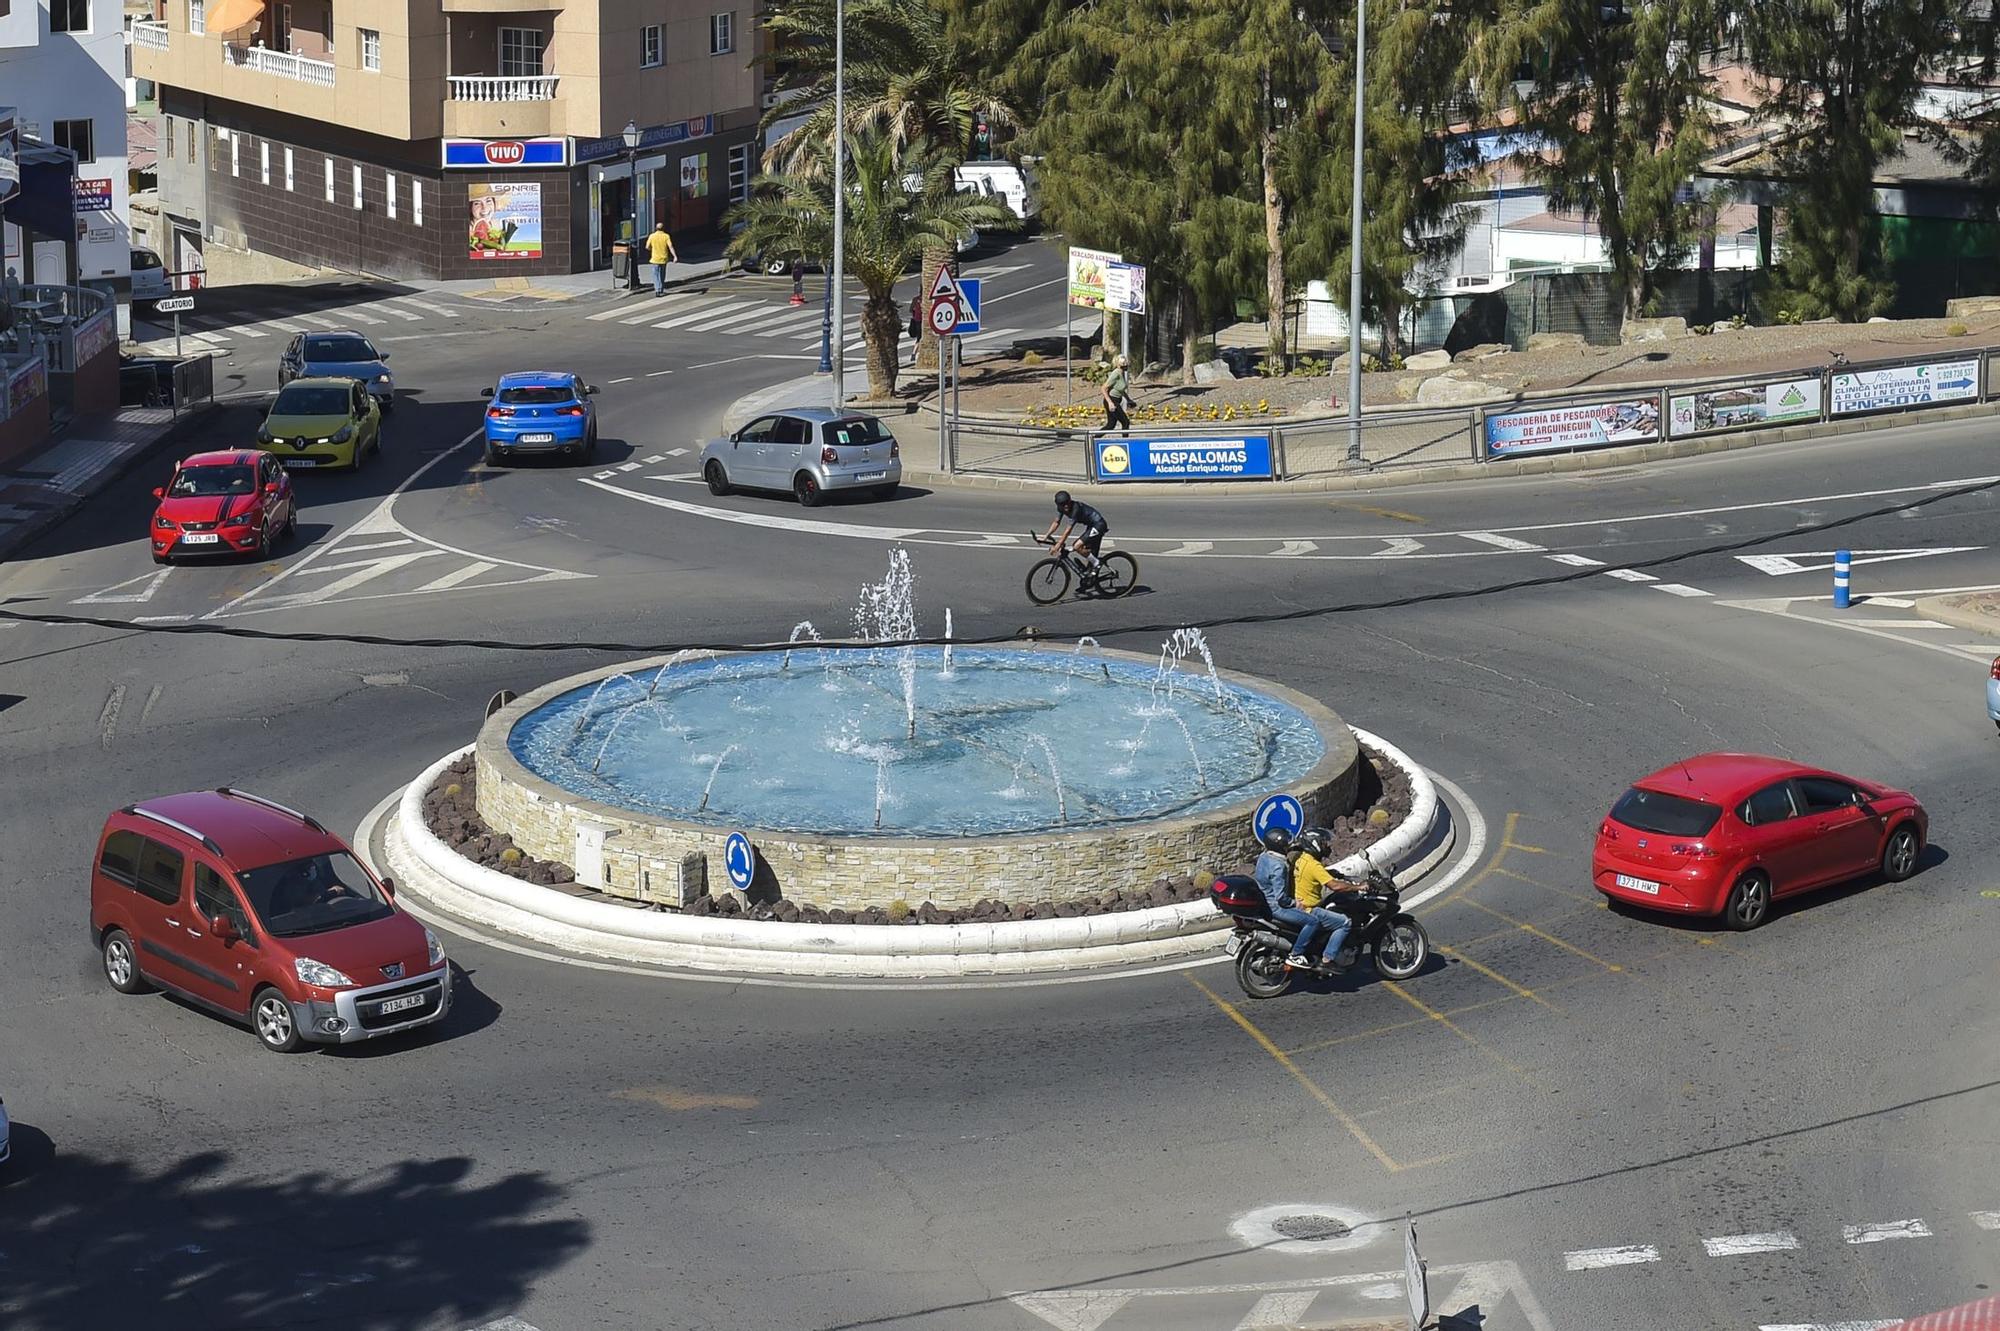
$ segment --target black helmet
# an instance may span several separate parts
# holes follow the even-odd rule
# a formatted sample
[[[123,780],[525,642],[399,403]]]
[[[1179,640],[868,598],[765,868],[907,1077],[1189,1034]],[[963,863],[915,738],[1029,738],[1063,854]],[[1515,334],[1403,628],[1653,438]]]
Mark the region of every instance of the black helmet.
[[[1330,855],[1332,843],[1330,835],[1325,829],[1313,828],[1304,832],[1299,839],[1299,845],[1305,852],[1323,860]]]
[[[1262,833],[1261,842],[1266,849],[1279,854],[1285,854],[1291,850],[1293,843],[1292,833],[1282,827],[1273,827]]]
[[[1060,510],[1066,511],[1071,507],[1073,502],[1072,497],[1067,490],[1056,492],[1054,499],[1055,506]]]

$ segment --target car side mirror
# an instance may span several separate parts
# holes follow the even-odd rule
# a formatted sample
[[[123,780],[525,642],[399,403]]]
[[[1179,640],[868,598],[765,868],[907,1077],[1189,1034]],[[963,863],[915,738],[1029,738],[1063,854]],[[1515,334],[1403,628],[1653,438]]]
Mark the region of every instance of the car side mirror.
[[[233,919],[226,915],[217,915],[209,921],[210,928],[215,937],[226,942],[240,939],[241,935]]]
[[[281,488],[278,482],[274,481],[264,483],[263,493],[267,495],[276,495],[280,492]]]
[[[391,358],[391,353],[384,351],[378,352],[377,360],[385,362]]]
[[[586,395],[597,395],[602,391],[598,385],[586,385],[585,390]]]
[[[395,882],[392,877],[384,875],[379,880],[383,893],[393,901],[396,888]]]
[[[155,487],[152,491],[152,496],[156,499],[163,499],[165,496],[165,491],[163,487]]]
[[[481,389],[481,397],[489,399],[494,396],[494,390],[491,386]]]

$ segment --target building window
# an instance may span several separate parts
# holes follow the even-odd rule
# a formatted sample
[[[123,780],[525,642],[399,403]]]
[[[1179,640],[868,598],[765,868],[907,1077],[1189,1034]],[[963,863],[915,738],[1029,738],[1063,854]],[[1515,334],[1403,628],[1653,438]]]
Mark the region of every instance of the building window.
[[[379,72],[381,68],[381,36],[378,30],[359,29],[360,36],[361,66],[366,71]]]
[[[229,135],[231,173],[233,178],[240,176],[241,136],[230,130]]]
[[[188,31],[194,35],[205,35],[205,0],[188,0],[187,10],[188,16]]]
[[[352,169],[352,208],[359,211],[363,206],[363,181],[362,168],[357,162]]]
[[[186,162],[191,165],[195,163],[196,137],[195,121],[189,120],[185,122],[187,131],[186,138]]]
[[[663,62],[663,49],[662,26],[657,23],[642,27],[642,68],[652,68],[660,66]]]
[[[421,180],[412,180],[411,186],[413,223],[420,228],[423,224],[423,193]]]
[[[749,198],[750,164],[749,160],[750,144],[739,144],[728,149],[728,197],[732,203],[745,203]]]
[[[332,204],[335,200],[335,167],[333,159],[329,156],[324,159],[324,187],[325,201]]]
[[[67,148],[76,153],[80,164],[95,162],[93,124],[90,119],[55,120],[53,141],[57,147]]]
[[[287,192],[295,192],[294,155],[294,149],[287,145],[284,149],[284,187]]]
[[[711,55],[727,54],[733,51],[733,11],[711,15]]]
[[[397,201],[397,185],[396,178],[393,173],[385,173],[386,211],[389,218],[393,220],[398,216]]]
[[[534,29],[503,27],[499,29],[500,47],[500,72],[502,77],[537,77],[543,74],[543,51],[545,36],[541,31]]]
[[[90,22],[90,0],[49,0],[50,31],[78,34],[87,34],[91,31]]]
[[[260,183],[268,187],[271,181],[269,144],[269,140],[260,140]]]

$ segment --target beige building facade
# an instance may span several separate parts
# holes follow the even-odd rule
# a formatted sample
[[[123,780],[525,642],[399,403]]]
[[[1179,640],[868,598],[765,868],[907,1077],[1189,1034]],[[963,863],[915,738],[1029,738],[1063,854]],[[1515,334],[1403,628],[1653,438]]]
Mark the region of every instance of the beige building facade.
[[[209,240],[307,263],[397,277],[463,277],[565,273],[609,266],[613,245],[658,219],[680,234],[712,227],[751,178],[765,78],[752,64],[757,37],[752,0],[582,0],[554,7],[542,0],[158,0],[154,19],[134,25],[134,73],[157,84],[162,115],[161,206],[179,239],[171,265],[185,268],[187,251]],[[636,152],[621,137],[628,122],[640,131]]]

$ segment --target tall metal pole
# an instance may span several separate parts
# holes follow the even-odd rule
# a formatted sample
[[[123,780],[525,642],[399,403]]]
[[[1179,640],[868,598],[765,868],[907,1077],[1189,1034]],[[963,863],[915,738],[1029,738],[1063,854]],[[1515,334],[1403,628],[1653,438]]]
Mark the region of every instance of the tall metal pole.
[[[832,266],[830,262],[826,270],[825,295],[822,330],[822,345],[818,373],[831,374],[833,369],[832,352],[833,320],[833,293]]]
[[[834,197],[831,295],[832,347],[831,353],[832,405],[837,410],[844,409],[844,304],[843,299],[845,182],[844,159],[844,0],[836,0],[836,56],[834,113],[833,190]]]
[[[1364,111],[1365,101],[1365,18],[1366,0],[1356,0],[1356,37],[1355,41],[1353,174],[1350,233],[1349,362],[1348,443],[1346,457],[1351,464],[1362,461],[1361,420],[1362,365],[1361,358]]]

